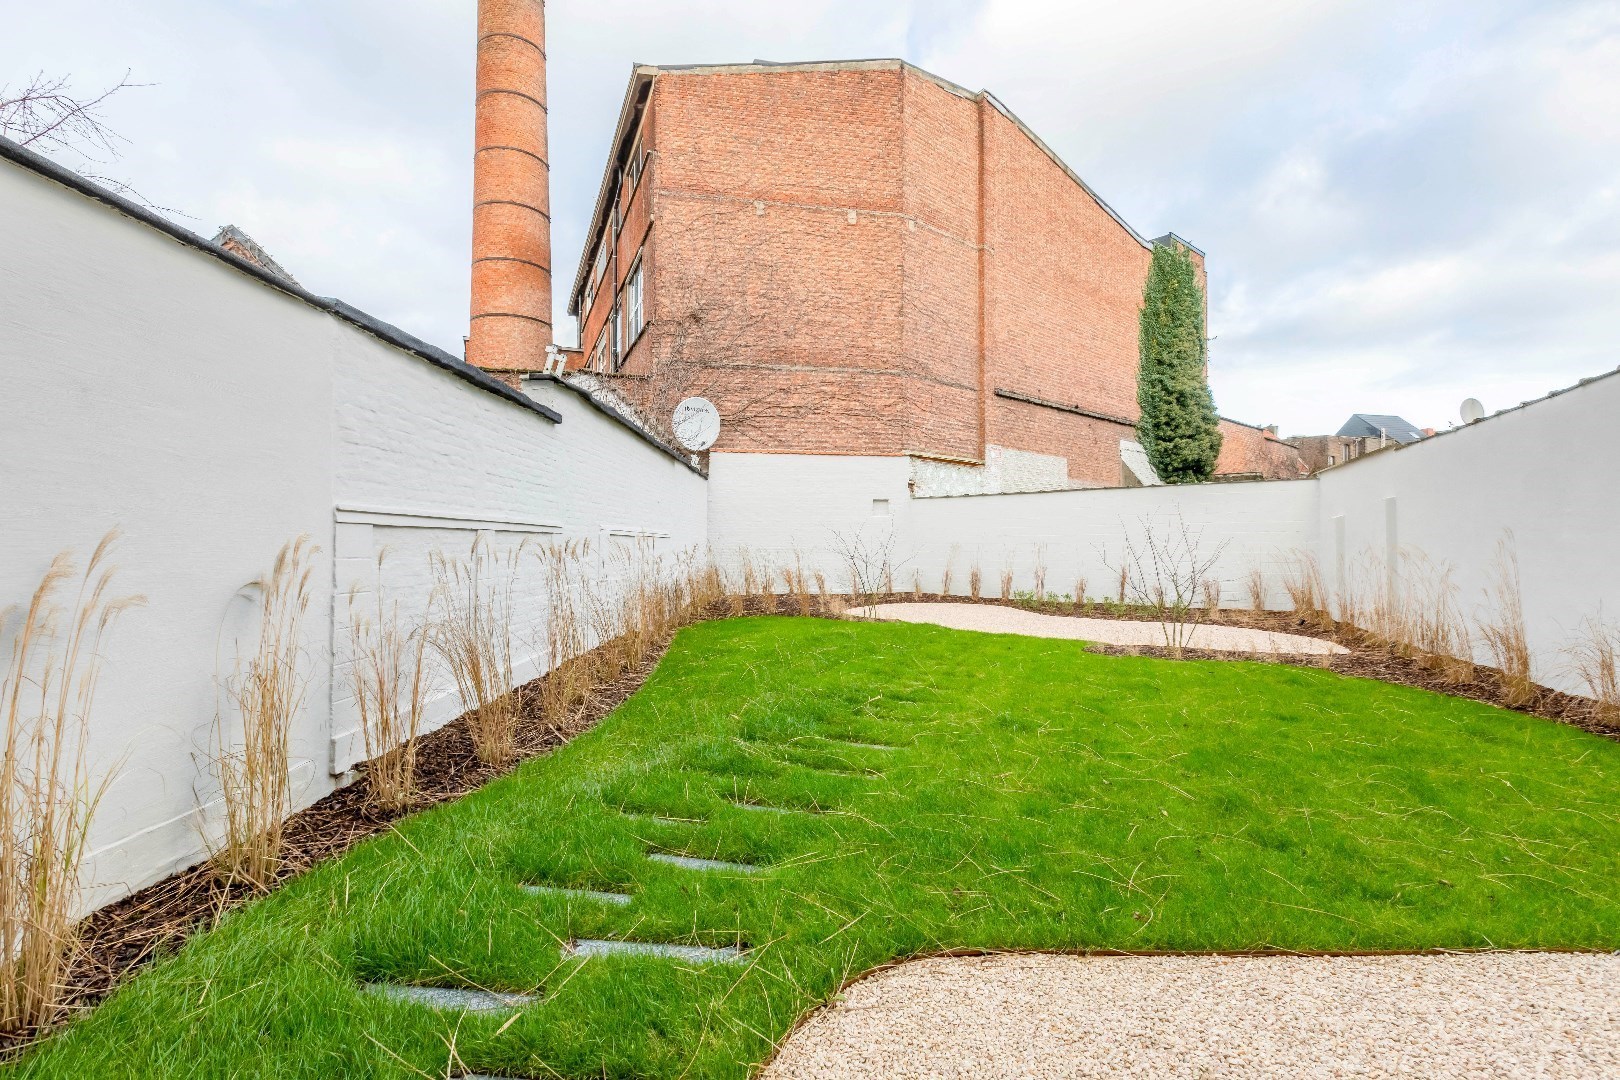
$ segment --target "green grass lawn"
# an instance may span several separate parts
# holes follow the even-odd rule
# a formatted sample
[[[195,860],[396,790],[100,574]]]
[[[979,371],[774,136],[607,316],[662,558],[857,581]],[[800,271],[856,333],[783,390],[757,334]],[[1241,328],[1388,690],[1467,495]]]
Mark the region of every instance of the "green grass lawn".
[[[893,959],[951,949],[1306,950],[1620,946],[1620,745],[1562,726],[1475,703],[1304,668],[1095,656],[1076,643],[974,634],[924,626],[758,617],[686,629],[647,686],[587,736],[459,802],[418,816],[247,908],[156,966],[11,1070],[29,1077],[442,1077],[466,1071],[529,1077],[744,1077],[801,1016],[859,973]],[[508,1015],[446,1014],[360,992],[362,979],[465,986],[541,994],[539,1002]],[[748,946],[747,964],[699,965],[648,957],[565,960],[560,945],[576,937]],[[756,874],[697,872],[647,860],[657,850],[758,864]],[[626,906],[521,891],[522,882],[630,892]],[[738,808],[736,801],[821,811],[785,815]]]

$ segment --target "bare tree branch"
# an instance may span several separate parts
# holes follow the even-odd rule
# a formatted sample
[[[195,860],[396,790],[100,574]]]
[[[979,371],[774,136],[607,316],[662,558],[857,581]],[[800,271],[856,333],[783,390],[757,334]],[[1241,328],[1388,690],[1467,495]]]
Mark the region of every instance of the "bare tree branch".
[[[52,76],[39,71],[23,86],[0,85],[0,134],[26,147],[48,154],[62,153],[75,156],[91,166],[106,165],[117,159],[127,141],[107,124],[101,108],[119,92],[151,85],[131,81],[128,69],[117,83],[89,97],[79,97],[72,91],[71,76]],[[75,169],[86,179],[131,198],[152,209],[188,217],[178,210],[156,204],[142,195],[127,182],[83,167]]]

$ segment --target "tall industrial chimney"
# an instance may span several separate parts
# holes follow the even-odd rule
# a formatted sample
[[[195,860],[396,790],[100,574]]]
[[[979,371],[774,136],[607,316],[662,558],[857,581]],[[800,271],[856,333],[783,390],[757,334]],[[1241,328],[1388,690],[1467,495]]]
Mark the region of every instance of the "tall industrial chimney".
[[[470,332],[466,359],[482,368],[510,372],[541,369],[553,337],[543,0],[479,0]]]

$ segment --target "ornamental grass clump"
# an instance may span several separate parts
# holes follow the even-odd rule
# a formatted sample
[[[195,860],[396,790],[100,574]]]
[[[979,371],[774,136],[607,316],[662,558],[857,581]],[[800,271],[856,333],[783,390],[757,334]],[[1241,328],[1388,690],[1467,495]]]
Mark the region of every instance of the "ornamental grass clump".
[[[269,573],[247,587],[257,595],[258,639],[252,653],[227,682],[225,692],[241,722],[241,745],[227,738],[223,716],[216,724],[215,768],[225,815],[224,834],[212,856],[216,868],[228,881],[243,883],[258,891],[268,891],[282,865],[284,823],[291,813],[290,744],[292,725],[304,702],[308,679],[300,664],[303,654],[303,622],[312,598],[312,559],[319,549],[304,535],[282,546]]]
[[[377,559],[377,582],[371,611],[364,610],[357,589],[350,592],[348,602],[350,637],[350,673],[364,746],[367,803],[386,812],[396,812],[410,805],[416,796],[416,748],[426,700],[426,651],[429,633],[425,625],[407,626],[401,616],[398,602],[388,603],[383,596],[382,573],[386,558],[386,550]]]
[[[480,533],[465,557],[451,557],[438,550],[429,557],[435,581],[436,612],[431,632],[430,643],[450,674],[466,714],[476,755],[483,764],[505,766],[517,753],[518,705],[512,691],[513,595],[519,557],[525,545],[501,553]]]
[[[49,1024],[60,1012],[66,967],[78,947],[77,920],[80,904],[80,878],[90,827],[111,775],[96,776],[91,768],[87,745],[92,705],[99,677],[102,639],[120,614],[142,601],[140,597],[109,598],[114,569],[108,561],[117,531],[103,537],[88,562],[71,605],[63,608],[57,598],[76,573],[70,554],[55,557],[30,599],[14,636],[0,692],[5,728],[0,774],[0,1030],[17,1033]],[[0,623],[10,622],[8,611],[0,614]]]
[[[1593,703],[1593,712],[1599,721],[1609,725],[1620,725],[1620,626],[1606,622],[1599,616],[1587,619],[1583,624],[1576,640],[1568,649],[1573,672],[1586,686]]]
[[[1513,538],[1510,532],[1498,542],[1490,573],[1486,594],[1490,607],[1478,623],[1480,637],[1490,655],[1506,703],[1515,706],[1527,704],[1534,698],[1536,689],[1524,615],[1520,569]]]

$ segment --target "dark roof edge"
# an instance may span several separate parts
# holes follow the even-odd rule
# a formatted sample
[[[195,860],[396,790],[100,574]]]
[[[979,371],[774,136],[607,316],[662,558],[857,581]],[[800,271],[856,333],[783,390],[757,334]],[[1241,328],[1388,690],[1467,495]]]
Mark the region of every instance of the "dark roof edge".
[[[1372,454],[1363,455],[1320,471],[1325,472],[1346,468],[1386,453],[1405,451],[1429,445],[1443,438],[1460,434],[1507,415],[1521,411],[1580,390],[1590,385],[1620,376],[1620,366],[1612,370],[1578,380],[1575,384],[1552,391],[1542,396],[1496,412],[1477,421],[1445,429],[1410,443],[1401,443],[1396,441]]]
[[[707,474],[686,455],[657,437],[609,403],[568,380],[548,372],[524,372],[520,378],[525,381],[549,382],[561,386],[582,398],[595,409],[627,428],[645,442],[671,457],[697,475],[707,478]]]
[[[289,284],[263,268],[225,250],[143,206],[90,181],[78,174],[0,135],[0,157],[161,232],[180,243],[212,257],[278,291],[328,313],[399,350],[412,354],[479,388],[558,424],[563,416],[455,356],[337,299],[316,296],[302,287]]]

